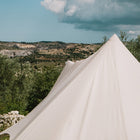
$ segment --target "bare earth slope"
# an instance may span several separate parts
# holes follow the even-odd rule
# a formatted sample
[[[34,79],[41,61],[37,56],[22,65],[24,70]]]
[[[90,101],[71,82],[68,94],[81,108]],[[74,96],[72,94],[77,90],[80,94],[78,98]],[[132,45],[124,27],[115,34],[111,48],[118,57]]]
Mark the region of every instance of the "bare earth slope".
[[[87,44],[71,43],[57,42],[53,42],[45,41],[28,43],[24,42],[2,42],[1,40],[0,45],[0,54],[5,55],[6,55],[9,57],[23,57],[27,56],[29,57],[34,54],[37,61],[57,61],[62,60],[60,61],[65,61],[68,59],[76,60],[85,58],[94,53],[100,46],[100,44]]]

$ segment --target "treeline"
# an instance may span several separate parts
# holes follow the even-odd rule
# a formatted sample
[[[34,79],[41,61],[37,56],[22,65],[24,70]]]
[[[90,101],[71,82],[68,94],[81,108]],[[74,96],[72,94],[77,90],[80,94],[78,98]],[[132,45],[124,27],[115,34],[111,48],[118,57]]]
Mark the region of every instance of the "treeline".
[[[128,41],[125,43],[127,47],[130,51],[140,63],[140,34],[139,37],[138,35],[136,39],[132,39],[129,41]]]
[[[26,114],[30,111],[48,94],[55,82],[60,73],[62,68],[57,66],[43,66],[38,68],[38,66],[27,62],[23,63],[22,63],[20,58],[11,59],[4,56],[0,56],[0,114],[6,113],[12,110],[17,110],[22,114]]]

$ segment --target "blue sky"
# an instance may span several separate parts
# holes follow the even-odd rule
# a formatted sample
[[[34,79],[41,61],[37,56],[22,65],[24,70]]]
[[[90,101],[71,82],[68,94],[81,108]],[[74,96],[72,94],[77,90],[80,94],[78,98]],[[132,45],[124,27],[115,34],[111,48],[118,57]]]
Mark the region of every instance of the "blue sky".
[[[90,43],[101,42],[104,35],[109,37],[114,33],[119,33],[120,30],[123,30],[134,36],[140,33],[140,17],[139,19],[140,11],[140,2],[137,0],[132,1],[128,0],[97,0],[45,0],[41,2],[41,0],[0,0],[0,41],[30,41],[28,42],[36,41],[58,41],[71,42]]]

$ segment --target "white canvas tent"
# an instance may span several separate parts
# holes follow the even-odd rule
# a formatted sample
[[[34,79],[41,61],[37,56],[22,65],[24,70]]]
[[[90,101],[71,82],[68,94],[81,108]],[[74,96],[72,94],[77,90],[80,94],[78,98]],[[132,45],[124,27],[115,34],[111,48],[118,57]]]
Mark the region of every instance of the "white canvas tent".
[[[116,35],[113,35],[108,42],[104,45],[94,54],[87,58],[87,59],[75,62],[68,61],[65,67],[53,88],[47,97],[30,113],[22,120],[17,124],[13,126],[2,133],[9,133],[12,140],[140,140],[140,64],[132,55],[122,43]]]

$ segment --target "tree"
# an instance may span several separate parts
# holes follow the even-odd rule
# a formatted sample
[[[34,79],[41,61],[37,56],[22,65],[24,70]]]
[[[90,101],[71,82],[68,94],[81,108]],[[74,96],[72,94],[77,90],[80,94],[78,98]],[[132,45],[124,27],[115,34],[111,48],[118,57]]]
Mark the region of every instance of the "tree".
[[[140,60],[140,35],[139,37],[138,35],[136,39],[132,39],[126,44],[128,45],[126,45],[129,50],[135,57],[139,62]]]
[[[120,31],[120,36],[119,37],[122,42],[125,43],[127,42],[128,36],[126,32]]]
[[[10,59],[6,57],[2,56],[0,56],[0,114],[6,113],[12,110],[16,110],[20,111],[21,114],[25,114],[25,112],[27,105],[27,100],[28,94],[31,89],[31,83],[32,79],[31,76],[30,68],[29,64],[24,64],[22,65],[22,69],[21,71],[21,66],[17,59]]]
[[[134,54],[138,60],[139,62],[140,60],[140,35],[138,35],[135,41],[135,46],[136,44],[135,49],[135,54]]]
[[[17,64],[13,61],[12,61],[9,59],[5,57],[1,56],[0,57],[0,113],[3,113],[8,112],[8,106],[9,102],[12,102],[12,98],[11,89],[13,85],[14,81],[14,76],[16,73],[15,69],[17,69]]]
[[[107,36],[104,36],[103,38],[102,45],[106,43],[108,39]]]
[[[44,99],[48,94],[53,86],[59,75],[61,71],[61,68],[56,67],[52,66],[46,66],[48,67],[44,67],[41,71],[35,71],[34,74],[33,85],[32,89],[29,94],[30,96],[28,98],[28,102],[27,111],[30,111]]]

